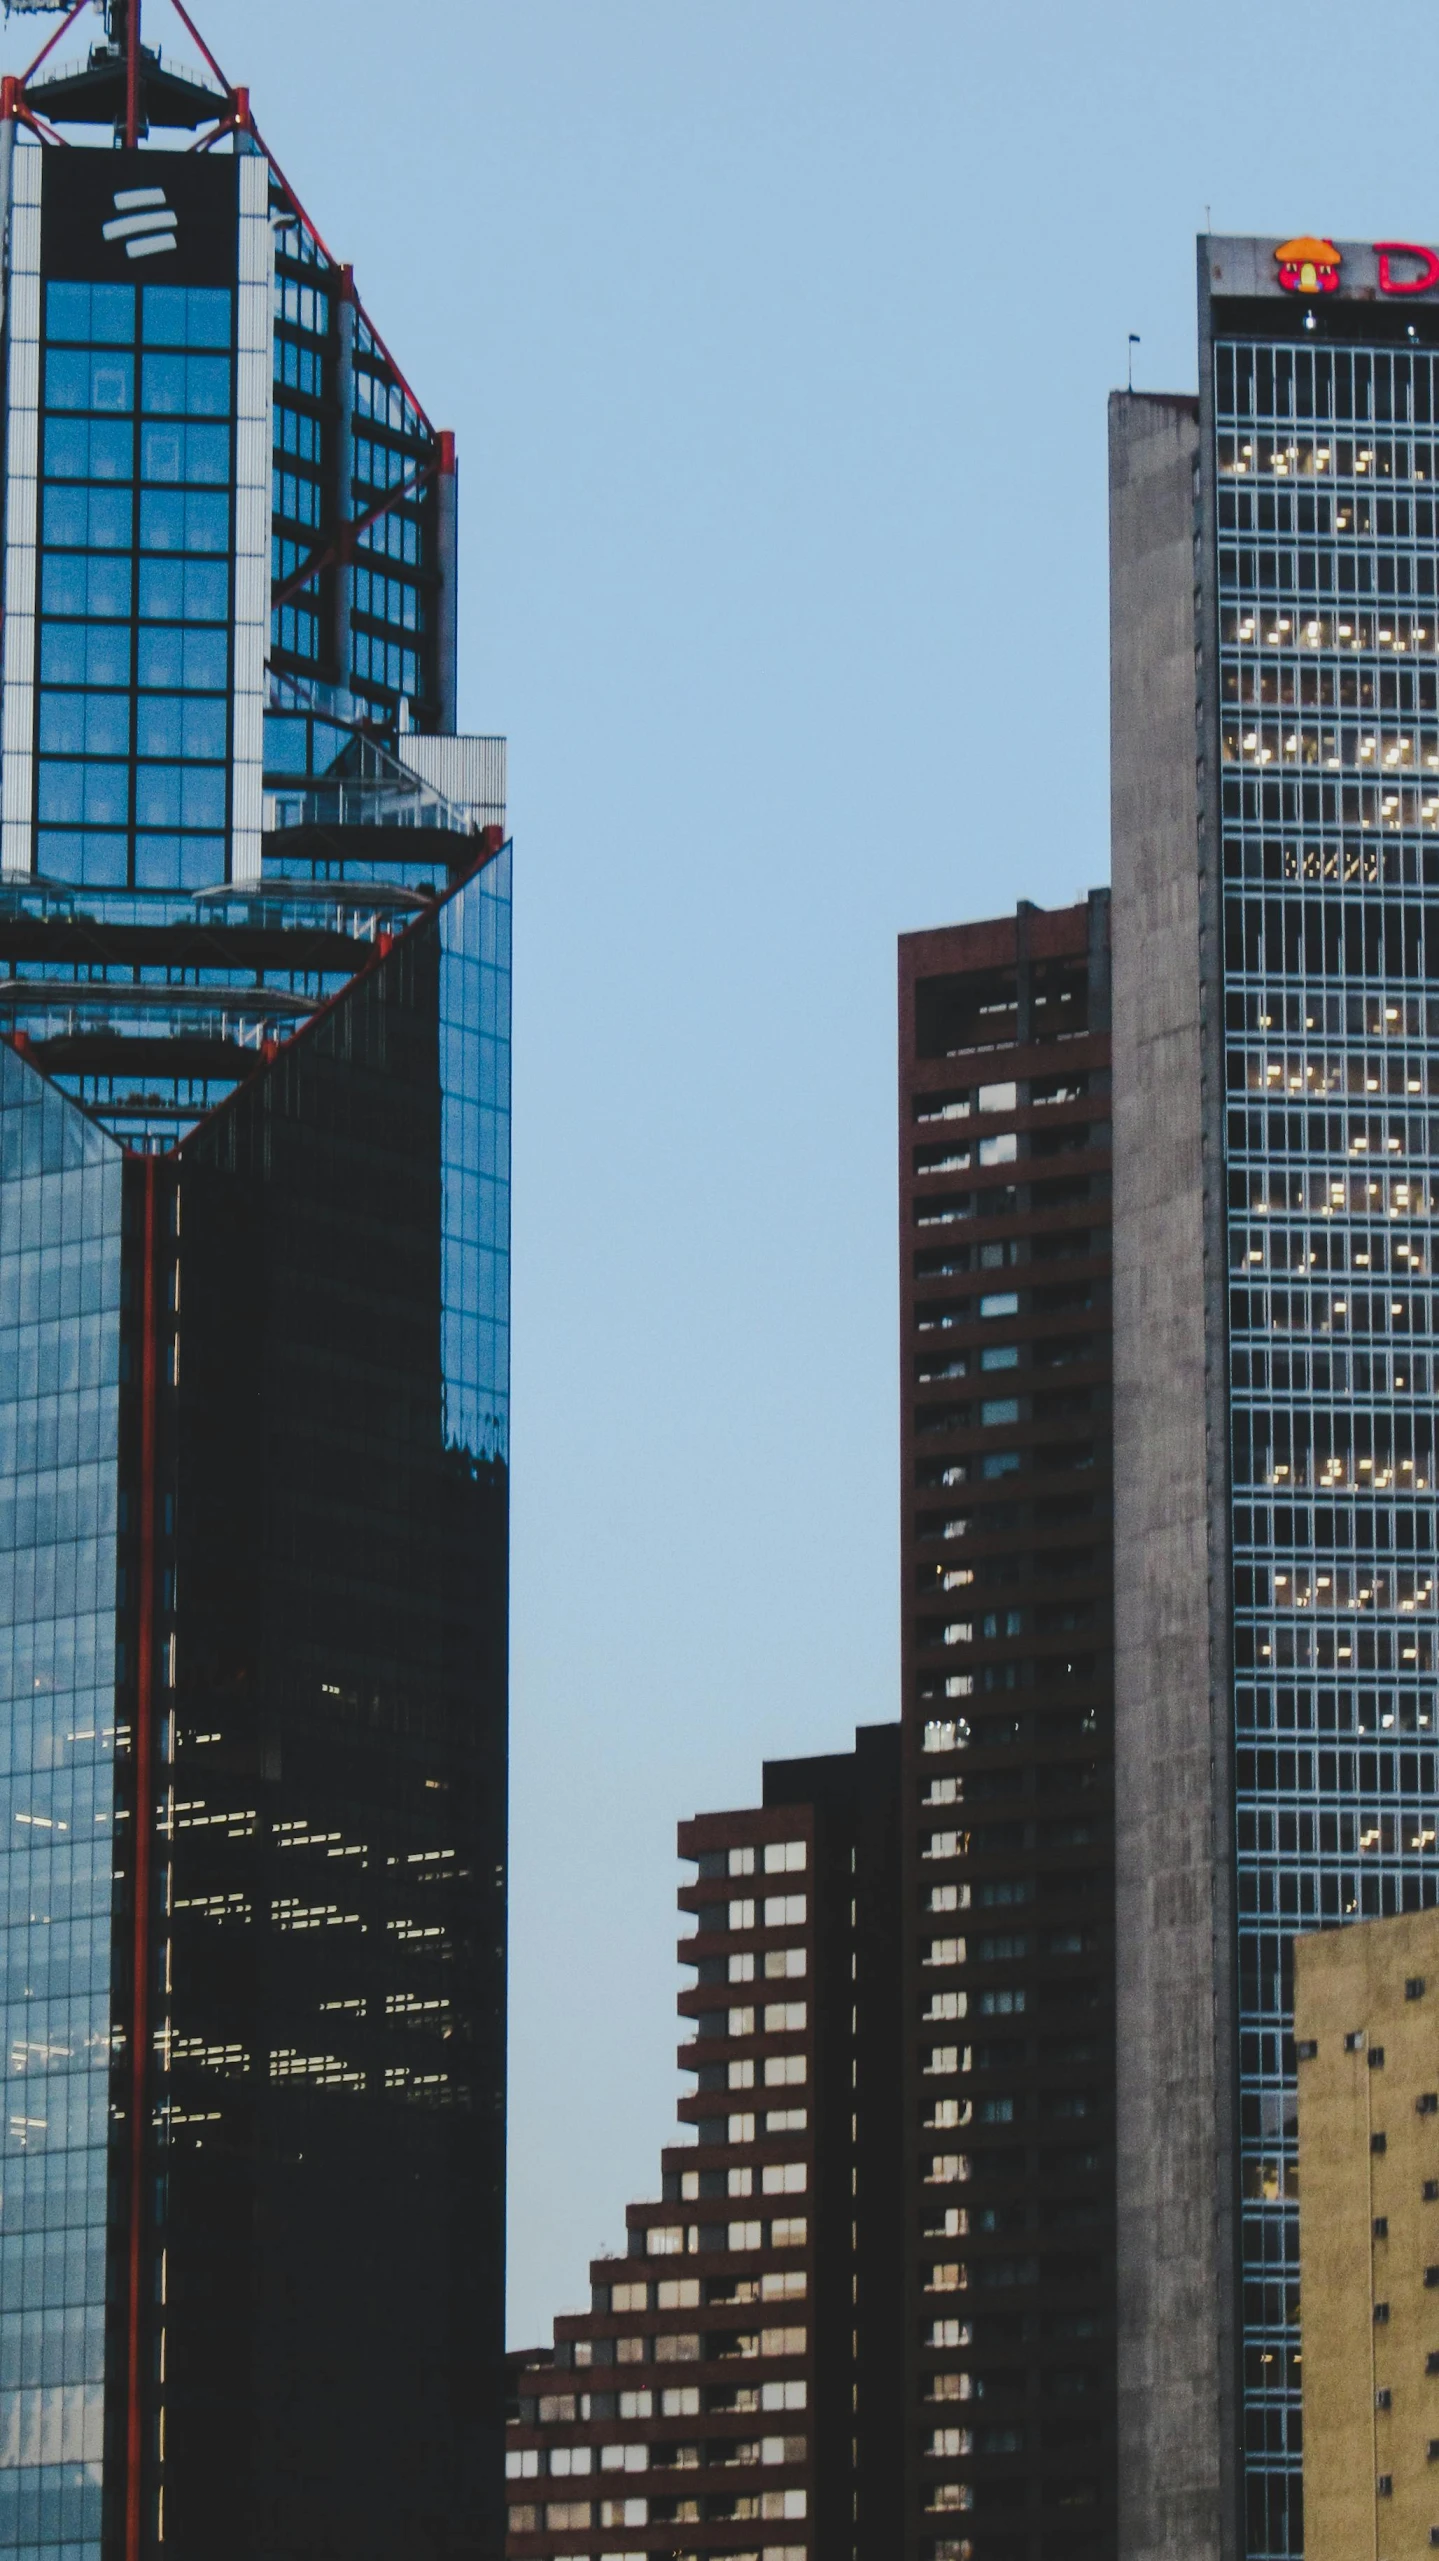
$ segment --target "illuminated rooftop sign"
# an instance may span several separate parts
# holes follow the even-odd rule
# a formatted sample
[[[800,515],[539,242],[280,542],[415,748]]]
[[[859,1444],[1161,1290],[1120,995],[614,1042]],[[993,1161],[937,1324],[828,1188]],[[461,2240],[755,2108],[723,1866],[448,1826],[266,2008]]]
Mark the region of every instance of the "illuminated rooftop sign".
[[[1280,239],[1211,237],[1201,243],[1201,254],[1207,254],[1212,290],[1226,297],[1338,297],[1345,301],[1439,296],[1439,247],[1392,239],[1371,243],[1338,242],[1323,235],[1301,234]]]
[[[1328,240],[1302,235],[1280,245],[1274,252],[1279,282],[1286,291],[1312,294],[1337,291],[1342,260],[1340,251]]]

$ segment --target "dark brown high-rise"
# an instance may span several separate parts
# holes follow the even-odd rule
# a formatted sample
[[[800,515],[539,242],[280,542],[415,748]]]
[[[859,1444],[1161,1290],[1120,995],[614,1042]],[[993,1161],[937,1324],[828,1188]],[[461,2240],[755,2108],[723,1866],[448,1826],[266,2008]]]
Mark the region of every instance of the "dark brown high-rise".
[[[627,2255],[591,2261],[591,2310],[558,2317],[551,2345],[512,2358],[515,2400],[507,2454],[509,2556],[522,2561],[892,2561],[899,2455],[899,2087],[898,1732],[884,1725],[860,1730],[853,1752],[766,1764],[762,1806],[699,1816],[679,1826],[679,1853],[696,1871],[680,1889],[683,2041],[678,2060],[695,2080],[679,2104],[687,2140],[664,2151],[660,2198],[627,2207]]]
[[[1115,2530],[1109,899],[1101,890],[1080,906],[906,936],[900,942],[903,1567],[906,2254],[905,2561],[1108,2561]]]

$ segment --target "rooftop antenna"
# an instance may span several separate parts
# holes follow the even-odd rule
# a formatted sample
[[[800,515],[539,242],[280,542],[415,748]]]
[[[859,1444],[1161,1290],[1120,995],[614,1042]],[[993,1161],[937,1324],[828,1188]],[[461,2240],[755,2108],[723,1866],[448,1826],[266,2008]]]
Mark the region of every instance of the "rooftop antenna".
[[[1142,342],[1139,333],[1130,332],[1128,338],[1128,390],[1132,394],[1134,389],[1133,380],[1133,350]]]
[[[139,91],[141,0],[111,0],[110,12],[113,31],[115,17],[122,15],[126,57],[125,146],[132,151],[137,147],[139,136]]]

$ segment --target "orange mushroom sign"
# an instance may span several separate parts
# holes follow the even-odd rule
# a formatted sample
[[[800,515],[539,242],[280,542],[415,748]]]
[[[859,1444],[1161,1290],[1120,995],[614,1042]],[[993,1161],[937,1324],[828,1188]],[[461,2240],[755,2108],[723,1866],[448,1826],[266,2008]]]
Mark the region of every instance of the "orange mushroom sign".
[[[1334,292],[1338,289],[1341,254],[1330,240],[1302,235],[1278,245],[1274,253],[1278,269],[1278,281],[1285,291],[1308,294]]]

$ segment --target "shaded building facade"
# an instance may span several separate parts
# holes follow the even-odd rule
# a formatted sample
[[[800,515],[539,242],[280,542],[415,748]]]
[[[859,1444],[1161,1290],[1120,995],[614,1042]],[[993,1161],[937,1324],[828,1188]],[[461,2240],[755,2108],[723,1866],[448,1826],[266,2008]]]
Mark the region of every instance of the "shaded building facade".
[[[553,2346],[510,2359],[515,2404],[506,2459],[511,2561],[642,2553],[673,2561],[720,2553],[735,2561],[830,2561],[835,2554],[879,2557],[890,2550],[901,2443],[897,2347],[899,2324],[898,1730],[861,1728],[852,1754],[766,1764],[763,1805],[681,1823],[678,1848],[696,1872],[681,1889],[682,2066],[694,2079],[679,2108],[689,2139],[663,2153],[660,2199],[627,2206],[628,2256],[591,2262],[592,2310],[556,2319]]]
[[[1208,238],[1199,243],[1199,396],[1115,395],[1111,404],[1116,1415],[1116,1643],[1121,2551],[1292,2557],[1304,2550],[1293,1944],[1295,1935],[1435,1902],[1434,1484],[1431,1268],[1439,1049],[1434,903],[1439,876],[1439,558],[1434,521],[1439,259],[1411,245]]]
[[[1439,2024],[1439,1912],[1428,1910],[1299,1937],[1295,1945],[1294,2027],[1299,2105],[1300,2258],[1306,2547],[1313,2561],[1339,2561],[1352,2552],[1424,2551],[1439,2539],[1439,2315]]]
[[[135,6],[83,58],[4,85],[4,622],[0,658],[0,1423],[6,1610],[3,2121],[0,2125],[0,2553],[109,2561],[146,2555],[496,2554],[501,2540],[505,1854],[509,870],[500,744],[454,736],[453,445],[430,426],[219,68],[182,76],[143,43]],[[116,123],[116,149],[59,148],[52,128]]]
[[[1114,2142],[1109,900],[1096,891],[1083,906],[907,935],[900,940],[904,2005],[904,2546],[921,2561],[1055,2561],[1114,2549]]]

